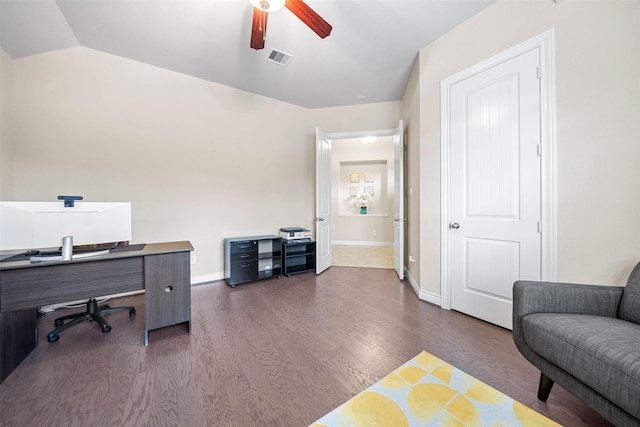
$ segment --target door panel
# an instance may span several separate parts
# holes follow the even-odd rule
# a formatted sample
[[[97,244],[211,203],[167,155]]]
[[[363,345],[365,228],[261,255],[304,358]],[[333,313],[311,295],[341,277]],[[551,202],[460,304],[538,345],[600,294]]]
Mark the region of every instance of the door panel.
[[[512,290],[513,282],[520,279],[539,280],[541,276],[541,241],[539,231],[541,212],[541,163],[538,148],[540,141],[540,98],[538,73],[539,57],[537,48],[459,82],[451,86],[450,199],[450,258],[451,308],[511,329]]]
[[[467,285],[467,291],[502,298],[506,301],[511,301],[511,291],[510,287],[499,286],[503,283],[512,283],[518,279],[520,242],[498,240],[467,238],[465,252],[468,277],[466,281]]]
[[[509,115],[518,111],[518,76],[513,74],[467,94],[468,109],[466,113],[468,126],[467,136],[462,141],[467,170],[466,176],[467,198],[465,205],[467,219],[486,217],[510,219],[517,219],[519,215],[519,192],[517,187],[519,179],[518,144],[513,143],[517,140],[518,126],[517,118]]]
[[[326,133],[317,127],[316,132],[316,208],[314,220],[316,224],[316,273],[319,274],[331,266],[331,205],[330,201],[331,189],[331,141]]]

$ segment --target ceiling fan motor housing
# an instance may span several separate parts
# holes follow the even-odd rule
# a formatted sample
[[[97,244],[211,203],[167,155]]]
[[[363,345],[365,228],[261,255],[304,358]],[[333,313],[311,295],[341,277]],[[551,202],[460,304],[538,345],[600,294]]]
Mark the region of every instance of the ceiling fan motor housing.
[[[285,0],[250,0],[253,6],[265,12],[274,12],[280,10],[285,5]]]

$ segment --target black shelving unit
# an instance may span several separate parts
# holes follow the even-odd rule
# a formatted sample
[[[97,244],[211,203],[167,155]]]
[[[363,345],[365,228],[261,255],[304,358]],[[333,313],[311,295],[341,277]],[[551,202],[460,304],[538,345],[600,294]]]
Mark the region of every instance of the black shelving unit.
[[[224,239],[225,258],[225,279],[230,286],[234,287],[238,284],[275,277],[280,278],[282,273],[281,264],[281,237],[273,235],[268,235],[264,236],[255,236],[232,238],[228,238]]]
[[[284,240],[282,242],[282,255],[283,261],[282,272],[289,277],[293,274],[301,273],[311,271],[315,271],[316,253],[316,241],[300,242],[288,242]]]

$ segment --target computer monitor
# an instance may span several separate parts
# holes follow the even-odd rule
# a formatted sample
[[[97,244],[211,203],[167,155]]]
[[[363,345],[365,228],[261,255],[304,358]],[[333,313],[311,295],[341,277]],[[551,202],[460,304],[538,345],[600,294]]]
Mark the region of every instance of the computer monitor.
[[[131,202],[75,202],[75,207],[65,207],[63,201],[55,202],[26,202],[0,201],[0,250],[23,250],[56,248],[61,247],[63,236],[73,236],[74,246],[85,245],[94,245],[127,241],[131,241]]]

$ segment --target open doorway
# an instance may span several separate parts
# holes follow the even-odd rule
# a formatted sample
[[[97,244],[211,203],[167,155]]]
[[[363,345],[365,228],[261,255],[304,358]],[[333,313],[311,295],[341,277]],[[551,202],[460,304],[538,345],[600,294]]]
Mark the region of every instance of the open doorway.
[[[332,139],[331,162],[331,237],[332,265],[339,266],[394,269],[394,202],[395,198],[394,183],[394,159],[395,153],[393,136],[370,137]]]
[[[332,174],[334,169],[341,170],[332,166],[332,146],[336,141],[353,139],[361,143],[366,142],[360,138],[369,137],[392,137],[394,152],[392,159],[387,158],[379,159],[377,163],[366,160],[347,160],[347,168],[361,166],[373,168],[375,164],[382,164],[380,174],[384,170],[387,177],[384,187],[381,178],[378,182],[381,189],[376,190],[376,186],[368,185],[369,191],[365,188],[364,184],[375,184],[376,174],[369,171],[344,170],[345,183],[341,184],[346,194],[344,204],[346,213],[355,206],[359,209],[366,208],[366,212],[357,212],[352,215],[368,215],[375,206],[370,206],[372,193],[382,194],[383,187],[387,193],[387,198],[379,201],[377,207],[382,212],[386,205],[386,217],[393,221],[393,247],[394,267],[400,280],[404,279],[404,206],[404,184],[403,180],[404,154],[404,130],[403,121],[399,120],[397,128],[380,130],[336,133],[325,133],[321,128],[316,128],[316,205],[314,221],[316,225],[316,273],[320,274],[332,265],[332,251],[333,205]],[[393,208],[389,210],[385,203],[388,199],[393,201]],[[362,184],[361,188],[351,189],[352,184]],[[351,205],[357,199],[361,199],[359,205]],[[393,184],[393,190],[389,192],[388,183]],[[389,171],[389,165],[393,165],[391,175]],[[356,199],[351,199],[353,191],[356,195]],[[351,177],[354,172],[353,183]],[[367,183],[366,178],[372,180]],[[358,192],[364,197],[359,197]]]

